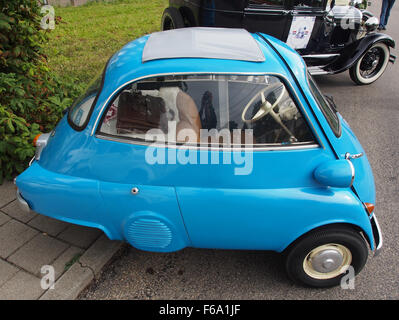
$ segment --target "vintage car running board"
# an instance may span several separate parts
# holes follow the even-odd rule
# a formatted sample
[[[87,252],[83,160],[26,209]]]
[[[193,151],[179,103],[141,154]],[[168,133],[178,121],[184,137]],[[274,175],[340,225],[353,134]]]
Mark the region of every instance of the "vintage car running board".
[[[307,55],[303,55],[302,58],[307,59],[331,59],[331,58],[339,56],[341,54],[311,54]]]
[[[313,67],[308,67],[308,69],[309,73],[313,76],[314,75],[323,75],[328,74],[330,73],[322,68],[324,67],[316,66],[311,66]]]

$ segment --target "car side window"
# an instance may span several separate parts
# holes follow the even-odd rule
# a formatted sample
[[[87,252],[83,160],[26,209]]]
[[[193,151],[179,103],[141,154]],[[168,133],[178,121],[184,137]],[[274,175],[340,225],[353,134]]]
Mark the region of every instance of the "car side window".
[[[252,5],[272,6],[277,7],[283,7],[284,5],[284,1],[286,0],[250,0],[249,3],[250,7]]]
[[[323,6],[324,0],[294,0],[293,2],[293,6],[297,8],[323,8]]]
[[[256,147],[271,145],[285,146],[300,143],[314,143],[314,137],[285,84],[277,76],[207,75],[187,75],[150,78],[129,85],[123,89],[111,103],[103,116],[99,132],[105,135],[145,142],[161,141],[171,144],[193,144],[199,146],[252,145]]]
[[[86,92],[76,99],[69,111],[68,116],[68,120],[71,126],[76,130],[82,130],[86,125],[89,119],[89,117],[94,106],[95,101],[97,96],[101,90],[103,76],[99,76],[88,85]]]

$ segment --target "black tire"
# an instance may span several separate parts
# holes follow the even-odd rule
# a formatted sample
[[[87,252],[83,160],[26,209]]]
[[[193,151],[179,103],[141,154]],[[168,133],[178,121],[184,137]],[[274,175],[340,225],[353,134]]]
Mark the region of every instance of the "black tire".
[[[336,286],[340,284],[342,278],[346,273],[344,270],[341,274],[342,266],[338,267],[335,272],[339,273],[336,277],[331,274],[332,278],[321,279],[310,275],[306,267],[309,263],[308,256],[313,252],[322,246],[331,245],[333,244],[348,249],[351,255],[350,265],[354,268],[355,275],[361,271],[367,261],[368,253],[368,248],[366,242],[358,232],[346,227],[331,227],[311,232],[298,240],[286,251],[286,270],[289,277],[295,282],[302,285],[319,288]],[[319,275],[330,275],[321,273]]]
[[[356,84],[361,85],[365,85],[370,84],[374,82],[381,77],[385,70],[388,64],[390,56],[390,52],[389,48],[387,44],[383,42],[377,42],[367,50],[359,60],[349,69],[349,73],[351,78]],[[367,59],[373,54],[376,54],[380,57],[374,71],[367,77],[362,74],[363,66],[368,67],[368,63]]]
[[[168,7],[170,8],[165,9],[162,17],[161,28],[163,31],[166,30],[176,29],[180,28],[184,28],[185,26],[183,18],[180,13],[179,10],[173,7]]]

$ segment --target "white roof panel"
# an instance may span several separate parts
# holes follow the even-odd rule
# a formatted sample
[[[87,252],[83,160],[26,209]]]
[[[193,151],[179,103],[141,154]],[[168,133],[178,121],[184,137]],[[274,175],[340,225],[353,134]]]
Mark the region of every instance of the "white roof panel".
[[[264,55],[257,43],[250,33],[244,29],[220,28],[195,27],[191,28],[186,28],[169,30],[161,32],[157,32],[150,35],[145,45],[142,56],[142,62],[160,59],[177,58],[206,58],[236,60],[259,62],[265,61]]]

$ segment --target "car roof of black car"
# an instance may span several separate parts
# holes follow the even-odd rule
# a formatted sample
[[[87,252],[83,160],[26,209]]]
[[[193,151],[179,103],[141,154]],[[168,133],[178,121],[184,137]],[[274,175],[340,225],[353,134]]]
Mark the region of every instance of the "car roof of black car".
[[[256,62],[261,62],[265,61],[265,57],[257,42],[251,34],[244,29],[192,27],[194,28],[186,28],[169,30],[161,32],[157,32],[150,35],[145,45],[142,56],[142,62],[161,59],[182,58],[202,58],[219,59],[238,60]]]

